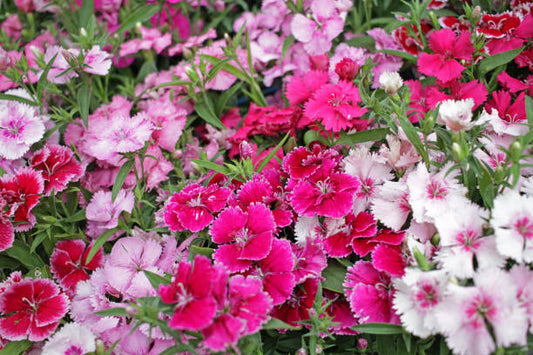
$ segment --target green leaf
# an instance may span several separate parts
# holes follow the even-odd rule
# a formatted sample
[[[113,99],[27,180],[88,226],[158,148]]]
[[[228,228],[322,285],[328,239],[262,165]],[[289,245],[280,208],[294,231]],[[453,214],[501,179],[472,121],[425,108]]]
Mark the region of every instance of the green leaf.
[[[0,269],[12,269],[10,270],[16,269],[19,265],[19,263],[15,260],[14,259],[4,255],[0,255]]]
[[[275,329],[273,330],[282,329],[288,329],[293,330],[301,328],[299,327],[295,327],[276,318],[271,318],[268,322],[263,325],[262,328],[264,330]]]
[[[355,47],[363,47],[369,49],[374,49],[375,45],[375,40],[371,37],[367,35],[368,36],[360,36],[354,37],[344,42],[350,46]],[[386,19],[390,20],[389,18]]]
[[[347,271],[345,266],[342,265],[334,259],[330,259],[328,262],[328,266],[323,270],[322,275],[325,279],[322,283],[323,288],[340,293],[344,293],[344,289],[343,285],[345,277]]]
[[[407,137],[421,156],[426,164],[427,166],[429,163],[429,157],[427,152],[414,126],[408,119],[403,116],[398,116],[398,120]]]
[[[243,83],[242,82],[238,82],[229,89],[223,92],[223,93],[218,99],[216,103],[215,112],[217,116],[220,116],[228,100],[242,87]]]
[[[531,126],[529,127],[533,127],[533,99],[529,96],[526,95],[525,98],[525,105],[526,113],[529,125]]]
[[[0,355],[16,355],[24,353],[33,343],[28,340],[22,340],[20,341],[11,341],[6,344],[0,351]]]
[[[39,106],[39,104],[34,102],[34,101],[21,97],[14,95],[0,93],[0,100],[15,101],[30,105],[31,106]]]
[[[287,133],[282,140],[278,143],[274,149],[272,149],[259,165],[256,171],[258,173],[260,173],[264,168],[276,154],[281,148],[290,135],[291,134]]]
[[[162,284],[166,285],[172,282],[168,279],[155,273],[146,270],[142,270],[154,289],[157,290],[159,289],[159,285]]]
[[[55,54],[46,65],[38,81],[37,86],[37,98],[41,103],[43,94],[45,88],[48,83],[48,79],[47,78],[49,71],[51,68],[58,54]]]
[[[94,0],[83,0],[81,6],[79,14],[79,22],[80,28],[84,28],[86,29],[88,24],[91,17],[94,12]]]
[[[78,102],[80,112],[80,116],[86,128],[88,129],[88,119],[89,109],[91,94],[91,88],[87,85],[84,82],[80,88],[78,92],[77,100]]]
[[[13,258],[21,262],[22,264],[30,269],[41,268],[45,265],[39,255],[30,252],[30,247],[20,240],[15,240],[11,248],[7,249],[4,253]]]
[[[191,350],[191,347],[183,344],[179,344],[181,345],[174,345],[166,349],[158,355],[172,355],[189,351]]]
[[[35,239],[34,239],[30,248],[30,254],[35,252],[35,250],[48,236],[48,234],[46,233],[39,233]]]
[[[396,50],[383,49],[377,51],[380,52],[392,55],[397,56],[412,62],[416,62],[416,57],[413,55],[412,54]]]
[[[85,219],[85,210],[80,210],[70,216],[61,220],[63,222],[68,223],[81,221]]]
[[[373,141],[378,141],[386,138],[387,135],[390,134],[390,130],[387,128],[379,128],[373,129],[357,132],[352,134],[341,134],[341,137],[335,143],[341,145],[346,144],[352,144]]]
[[[189,249],[189,255],[188,257],[189,261],[192,261],[196,255],[202,255],[211,258],[212,254],[214,253],[214,249],[205,247],[201,247],[196,245],[191,245]]]
[[[280,62],[284,59],[286,55],[289,48],[291,47],[295,40],[295,37],[292,35],[290,35],[285,38],[282,46],[282,50]]]
[[[111,308],[104,310],[96,312],[94,313],[101,316],[114,316],[125,317],[129,316],[126,311],[125,308],[117,307],[115,308]]]
[[[221,70],[223,70],[224,66],[232,60],[234,60],[231,58],[227,58],[223,59],[220,59],[218,63],[214,64],[208,73],[206,77],[207,82],[212,81]]]
[[[352,329],[363,333],[379,335],[384,335],[403,334],[403,329],[400,325],[385,323],[367,323],[358,325],[352,327]]]
[[[154,60],[148,60],[143,63],[143,64],[139,70],[139,71],[136,78],[138,82],[144,81],[144,80],[150,73],[157,72],[157,67]]]
[[[129,16],[126,20],[122,22],[120,26],[116,32],[119,35],[132,28],[139,22],[142,23],[148,20],[159,11],[159,6],[155,5],[145,5],[140,7]]]
[[[226,128],[215,114],[208,106],[205,102],[200,102],[195,105],[195,110],[200,117],[207,123],[216,128],[223,130],[227,129]]]
[[[250,82],[248,76],[239,69],[236,67],[228,63],[225,63],[222,67],[222,69],[229,73],[233,75],[242,81]],[[203,54],[199,54],[198,57],[207,61],[214,65],[221,61],[221,59],[213,56]]]
[[[130,172],[135,162],[134,160],[127,160],[121,167],[115,179],[115,182],[112,188],[112,201],[114,202],[127,177],[127,176]]]
[[[90,250],[87,256],[86,263],[88,264],[92,259],[98,251],[112,235],[116,232],[120,231],[120,227],[115,227],[104,232],[97,238]]]
[[[325,137],[322,136],[318,131],[314,130],[309,130],[305,132],[304,137],[304,142],[306,146],[309,146],[312,142],[317,141],[319,141],[327,146],[329,146],[329,144]]]
[[[210,161],[206,160],[194,159],[190,159],[191,162],[193,162],[199,166],[207,169],[210,170],[218,172],[224,175],[228,175],[230,172],[226,167],[222,166]]]
[[[499,53],[488,57],[480,61],[478,65],[479,74],[482,76],[501,65],[506,64],[512,60],[522,52],[523,48],[524,47],[520,47],[512,50]]]

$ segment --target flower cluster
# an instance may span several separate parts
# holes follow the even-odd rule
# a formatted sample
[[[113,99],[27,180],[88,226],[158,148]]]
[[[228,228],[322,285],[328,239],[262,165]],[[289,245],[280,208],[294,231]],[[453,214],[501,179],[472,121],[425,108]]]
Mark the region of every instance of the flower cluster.
[[[322,353],[451,353],[458,354],[524,353],[533,347],[533,38],[533,4],[532,0],[392,2],[337,0],[264,0],[258,3],[236,0],[130,0],[84,1],[17,0],[3,5],[0,13],[0,348],[5,351],[50,354],[98,354]]]

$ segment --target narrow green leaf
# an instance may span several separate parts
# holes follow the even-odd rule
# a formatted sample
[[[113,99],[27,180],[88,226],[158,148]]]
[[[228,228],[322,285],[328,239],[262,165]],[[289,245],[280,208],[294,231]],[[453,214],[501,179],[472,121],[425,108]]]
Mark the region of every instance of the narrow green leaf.
[[[260,173],[264,168],[276,154],[281,148],[284,145],[290,134],[288,133],[287,133],[282,140],[278,143],[274,149],[272,149],[259,165],[257,169],[257,173]]]
[[[371,37],[367,35],[368,36],[357,36],[350,39],[344,42],[347,44],[354,47],[363,47],[372,50],[375,48],[375,40]]]
[[[80,88],[78,92],[77,100],[78,102],[80,112],[80,116],[86,128],[88,128],[88,120],[89,108],[91,96],[91,88],[84,83]]]
[[[238,78],[239,79],[243,81],[249,82],[249,79],[246,73],[242,72],[241,70],[234,66],[228,63],[225,63],[222,67],[222,69]],[[198,57],[207,61],[214,65],[221,61],[221,59],[213,56],[203,54],[199,54]]]
[[[0,351],[0,355],[16,355],[24,353],[33,343],[28,340],[22,340],[20,341],[11,341],[6,344]]]
[[[478,69],[481,76],[485,75],[485,74],[501,65],[506,64],[512,60],[522,52],[523,48],[524,47],[520,47],[512,50],[499,53],[488,57],[480,61],[478,65]]]
[[[35,252],[35,250],[48,236],[48,234],[46,233],[39,233],[35,239],[34,239],[30,248],[30,254]]]
[[[37,101],[42,102],[43,93],[45,88],[48,83],[48,81],[47,77],[50,70],[58,54],[55,54],[46,65],[38,81],[37,86]]]
[[[202,255],[211,258],[212,254],[214,253],[214,249],[205,247],[201,247],[196,245],[191,245],[190,249],[189,250],[189,254],[188,258],[191,262],[192,261],[196,255]]]
[[[127,317],[128,315],[125,309],[126,308],[115,307],[117,308],[111,308],[104,310],[96,312],[94,313],[101,316],[112,316]]]
[[[216,102],[215,112],[217,116],[221,115],[228,100],[235,95],[236,92],[242,87],[243,83],[241,82],[237,82],[237,83],[227,90],[222,93]]]
[[[322,275],[325,279],[322,283],[323,288],[340,293],[344,293],[344,289],[343,285],[345,277],[347,271],[345,266],[342,265],[334,259],[330,259],[328,262],[328,266],[323,270]]]
[[[383,49],[377,51],[380,52],[392,55],[397,56],[412,62],[416,62],[416,57],[413,55],[412,54],[396,50]]]
[[[224,130],[226,128],[215,114],[208,106],[205,102],[200,102],[195,105],[195,110],[198,115],[207,123],[216,128]]]
[[[114,233],[120,231],[120,227],[115,227],[104,232],[97,238],[90,250],[87,256],[86,263],[90,262],[97,252]]]
[[[133,12],[126,20],[122,22],[120,26],[116,32],[119,35],[132,28],[139,22],[142,23],[148,20],[159,11],[159,6],[155,5],[143,5]]]
[[[166,349],[162,352],[161,351],[160,355],[172,355],[189,351],[191,350],[191,347],[183,344],[179,344],[181,345],[174,345]]]
[[[34,101],[21,97],[14,95],[0,93],[0,100],[15,101],[30,105],[31,106],[39,106],[39,104],[34,102]]]
[[[144,81],[144,80],[149,74],[157,71],[157,67],[154,60],[148,60],[143,63],[143,64],[139,70],[139,71],[136,78],[138,82]]]
[[[312,142],[316,141],[320,141],[322,143],[326,145],[330,145],[329,144],[325,137],[322,136],[318,131],[314,130],[308,130],[304,135],[304,142],[306,146],[309,146]]]
[[[127,160],[121,167],[115,179],[115,182],[112,188],[112,201],[114,202],[127,177],[127,176],[130,172],[134,164],[134,160]]]
[[[287,53],[287,52],[294,42],[295,41],[295,37],[292,35],[290,35],[285,38],[282,46],[282,50],[280,62],[284,59]]]
[[[531,126],[529,127],[533,127],[533,99],[529,96],[526,95],[525,98],[525,105],[526,113],[529,125]]]
[[[155,273],[146,270],[142,270],[147,278],[155,290],[158,290],[160,284],[164,284],[166,285],[172,282],[168,279]]]
[[[45,265],[43,261],[39,255],[30,252],[30,247],[23,242],[19,240],[15,240],[11,248],[7,249],[4,253],[13,258],[21,262],[22,264],[30,269],[41,268]]]
[[[335,143],[341,145],[346,144],[353,144],[372,141],[378,141],[386,138],[387,135],[390,134],[390,129],[386,128],[379,128],[373,129],[357,132],[352,134],[341,134],[341,137]]]
[[[4,255],[0,255],[0,269],[16,269],[19,265],[19,263],[17,261],[10,257]]]
[[[426,164],[429,164],[429,157],[427,152],[423,144],[421,139],[417,133],[416,129],[410,121],[406,118],[402,116],[398,116],[398,120],[407,137],[421,156]]]
[[[262,329],[265,330],[274,329],[272,330],[281,329],[288,329],[293,330],[301,328],[299,327],[295,327],[276,318],[271,318],[269,321],[262,326]]]
[[[67,223],[76,222],[81,221],[85,219],[85,210],[80,210],[78,211],[72,215],[66,218],[62,219],[62,222]]]
[[[230,172],[226,167],[222,166],[210,161],[206,160],[194,159],[190,159],[191,162],[193,162],[199,166],[207,169],[210,170],[218,172],[224,175],[228,175]]]
[[[398,325],[386,323],[365,323],[367,324],[362,324],[351,327],[355,330],[363,333],[379,335],[384,335],[403,334],[403,328]]]
[[[91,17],[94,12],[94,0],[83,0],[81,6],[79,14],[79,21],[80,29],[84,28],[86,29],[88,24]]]
[[[223,70],[224,66],[232,60],[232,58],[227,58],[223,59],[219,59],[219,62],[215,64],[213,62],[213,65],[206,77],[207,82],[212,81],[221,70]]]

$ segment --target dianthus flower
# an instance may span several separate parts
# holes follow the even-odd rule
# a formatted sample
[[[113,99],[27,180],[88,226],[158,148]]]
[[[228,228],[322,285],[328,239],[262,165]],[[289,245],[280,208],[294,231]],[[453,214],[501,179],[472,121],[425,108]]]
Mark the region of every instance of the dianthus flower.
[[[418,63],[419,70],[424,74],[437,77],[441,81],[445,83],[461,77],[462,71],[466,68],[455,59],[470,61],[474,52],[470,39],[470,33],[466,31],[461,32],[458,37],[452,30],[446,29],[442,29],[432,33],[429,38],[429,46],[436,54],[422,53],[419,58]]]
[[[339,132],[343,129],[351,129],[364,130],[369,124],[368,120],[358,119],[367,112],[367,109],[359,107],[358,104],[361,100],[358,89],[350,82],[340,80],[336,85],[330,84],[326,84],[316,91],[311,99],[305,105],[304,114],[311,119],[320,121],[324,126],[326,130],[331,130],[334,132]]]
[[[69,306],[69,302],[67,296],[59,291],[59,287],[52,281],[48,279],[40,279],[24,278],[7,286],[4,291],[0,295],[0,313],[2,316],[0,319],[0,335],[5,338],[13,341],[27,339],[31,341],[41,341],[50,336],[52,332],[56,329],[60,321],[67,312]]]
[[[169,226],[170,230],[175,231],[187,229],[193,232],[199,231],[210,225],[214,218],[213,213],[217,212],[224,208],[231,192],[228,188],[221,188],[216,185],[209,185],[207,188],[197,184],[193,184],[186,187],[180,192],[173,195],[167,205],[164,215],[165,223]]]

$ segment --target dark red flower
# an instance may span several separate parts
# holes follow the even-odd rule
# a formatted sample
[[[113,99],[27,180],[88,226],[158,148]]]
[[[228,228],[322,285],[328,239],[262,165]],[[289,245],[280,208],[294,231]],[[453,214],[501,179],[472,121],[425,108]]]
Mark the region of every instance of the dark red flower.
[[[85,170],[83,166],[75,159],[72,151],[68,147],[52,144],[50,144],[35,152],[31,160],[31,165],[35,170],[40,171],[45,182],[44,192],[47,196],[53,190],[56,192],[63,191],[70,181],[77,181],[83,174]]]
[[[75,293],[76,286],[79,281],[84,281],[89,279],[88,271],[91,271],[103,265],[103,253],[101,249],[96,253],[89,263],[87,263],[87,258],[90,248],[86,248],[86,244],[81,240],[67,240],[58,242],[50,258],[51,270],[54,276],[59,282],[60,286],[71,296]]]
[[[22,340],[27,338],[31,341],[41,341],[47,338],[57,327],[59,322],[68,311],[69,301],[67,296],[59,291],[59,287],[52,281],[48,279],[37,279],[25,278],[7,286],[5,290],[0,296],[0,313],[2,316],[0,319],[0,336],[13,341]]]

